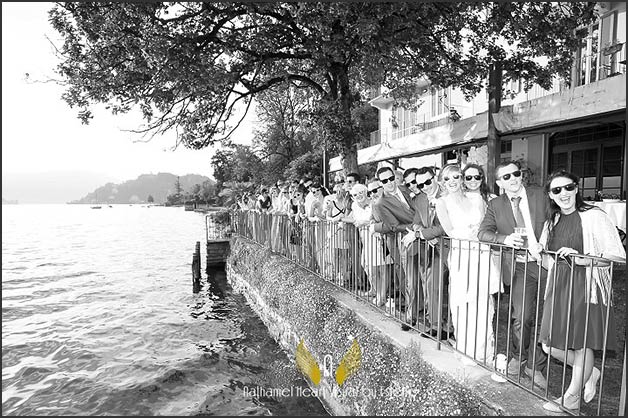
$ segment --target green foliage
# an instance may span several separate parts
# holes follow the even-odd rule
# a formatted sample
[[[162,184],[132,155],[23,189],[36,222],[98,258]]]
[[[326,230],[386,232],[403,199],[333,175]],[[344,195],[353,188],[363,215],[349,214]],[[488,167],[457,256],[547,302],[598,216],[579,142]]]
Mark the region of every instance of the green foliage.
[[[262,170],[263,163],[250,147],[245,145],[233,145],[223,150],[217,150],[211,160],[211,164],[214,169],[214,176],[218,182],[219,188],[227,181],[245,182],[254,181],[259,181],[259,174]]]
[[[197,183],[193,185],[190,191],[190,196],[192,201],[199,202],[201,199],[201,185]]]
[[[212,219],[219,225],[224,226],[229,226],[230,224],[230,212],[227,210],[221,210],[211,214]]]
[[[238,199],[240,199],[245,192],[253,193],[255,190],[255,184],[251,182],[244,182],[230,181],[223,184],[224,188],[219,192],[218,196],[220,200],[222,206],[231,206],[237,203]]]
[[[568,76],[574,49],[578,46],[574,29],[591,21],[594,3],[517,2],[499,3],[459,2],[416,2],[284,2],[122,3],[78,2],[59,3],[50,11],[50,20],[64,40],[58,51],[61,61],[57,69],[67,87],[63,97],[70,106],[77,108],[79,118],[86,124],[92,118],[91,105],[104,102],[113,114],[124,113],[135,107],[140,108],[147,126],[136,130],[141,133],[159,134],[176,127],[179,143],[197,150],[229,137],[244,117],[254,97],[276,86],[292,85],[309,92],[315,104],[310,122],[320,128],[319,138],[342,154],[345,170],[357,168],[356,144],[362,139],[353,111],[364,104],[365,93],[370,86],[383,85],[391,90],[396,103],[411,107],[416,93],[416,79],[424,77],[437,86],[459,86],[469,98],[482,89],[490,66],[496,61],[502,61],[506,79],[523,78],[527,90],[534,82],[546,87],[554,74]],[[537,63],[540,56],[547,57],[547,65]]]
[[[207,180],[202,183],[201,187],[200,198],[206,203],[210,203],[215,204],[218,190],[216,186],[213,182]]]
[[[154,197],[152,195],[148,195],[147,200],[148,203],[154,203]]]

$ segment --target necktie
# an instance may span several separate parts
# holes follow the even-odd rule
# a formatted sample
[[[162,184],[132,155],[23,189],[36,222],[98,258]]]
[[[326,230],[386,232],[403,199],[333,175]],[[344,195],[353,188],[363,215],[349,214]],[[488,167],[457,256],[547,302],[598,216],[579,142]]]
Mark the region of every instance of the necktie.
[[[428,215],[429,223],[428,227],[433,225],[435,216],[435,206],[433,202],[431,201],[430,200],[428,207]]]
[[[513,207],[513,213],[515,218],[516,226],[517,227],[525,227],[525,224],[522,212],[521,213],[520,205],[521,197],[514,197],[513,199],[512,197]]]
[[[400,190],[397,190],[397,191],[396,195],[398,199],[402,204],[405,208],[409,209],[410,208],[408,203],[406,202],[405,198]]]

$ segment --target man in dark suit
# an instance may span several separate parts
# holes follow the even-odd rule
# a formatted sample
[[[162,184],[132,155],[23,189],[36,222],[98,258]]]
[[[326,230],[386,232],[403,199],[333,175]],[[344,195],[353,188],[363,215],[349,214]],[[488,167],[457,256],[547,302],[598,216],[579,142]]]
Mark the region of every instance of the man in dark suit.
[[[429,330],[426,334],[436,337],[441,329],[440,339],[447,340],[450,336],[450,318],[448,306],[448,271],[446,263],[447,257],[447,247],[439,248],[439,237],[446,235],[436,215],[435,201],[440,195],[440,190],[435,175],[434,167],[423,167],[419,169],[411,168],[405,171],[403,175],[405,185],[415,195],[412,199],[415,212],[412,229],[408,229],[408,233],[403,238],[404,247],[409,247],[416,239],[421,239],[418,249],[419,271],[422,284],[426,314]],[[443,268],[442,282],[440,282],[441,259]],[[439,320],[439,308],[440,310],[440,323]]]
[[[418,292],[419,296],[418,301],[416,297],[417,293],[418,271],[417,246],[406,249],[401,247],[401,233],[406,232],[406,228],[411,227],[414,219],[414,210],[410,193],[405,187],[398,187],[393,169],[389,167],[382,167],[376,171],[376,176],[382,185],[384,190],[383,196],[373,204],[372,215],[376,222],[370,226],[372,232],[378,232],[386,235],[386,241],[388,248],[391,253],[396,265],[400,262],[402,269],[399,273],[399,287],[404,290],[404,295],[406,311],[406,322],[416,324],[418,310],[422,310],[422,292]],[[402,330],[408,330],[409,326],[402,324]]]
[[[502,267],[502,281],[510,287],[512,304],[511,349],[512,357],[508,365],[508,375],[518,376],[525,364],[525,373],[533,379],[535,384],[545,389],[547,383],[543,373],[547,358],[538,345],[534,347],[535,314],[537,302],[536,297],[541,278],[536,260],[538,253],[528,252],[523,247],[531,249],[537,248],[538,242],[544,223],[547,198],[542,188],[534,186],[523,187],[521,165],[515,161],[509,161],[496,166],[496,183],[506,192],[489,201],[485,216],[479,228],[478,237],[480,241],[501,244],[512,248],[504,248],[501,259]],[[515,233],[515,227],[525,231],[525,237],[520,233]]]

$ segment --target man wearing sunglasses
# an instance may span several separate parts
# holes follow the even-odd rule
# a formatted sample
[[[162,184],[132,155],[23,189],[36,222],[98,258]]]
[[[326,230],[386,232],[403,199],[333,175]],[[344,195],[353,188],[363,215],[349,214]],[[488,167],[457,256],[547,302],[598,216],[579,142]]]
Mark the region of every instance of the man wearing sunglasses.
[[[543,303],[536,298],[539,281],[544,278],[539,276],[539,267],[536,262],[540,255],[531,249],[537,248],[539,238],[541,234],[545,217],[547,201],[542,188],[534,186],[523,186],[521,165],[516,161],[506,161],[495,168],[496,183],[506,192],[489,201],[485,216],[479,228],[478,237],[481,241],[502,244],[511,248],[504,247],[501,259],[501,275],[503,283],[510,286],[512,319],[510,352],[513,356],[508,365],[508,375],[517,377],[525,364],[525,373],[534,380],[535,384],[542,388],[546,387],[547,383],[542,371],[546,368],[547,357],[540,346],[533,347],[534,339],[536,303]],[[528,243],[526,248],[522,248],[525,242],[521,233],[515,233],[515,228],[525,231]],[[515,265],[512,269],[512,248],[515,248]],[[494,257],[499,257],[498,251],[494,251]],[[542,290],[545,285],[541,284]]]
[[[440,316],[442,327],[438,324],[439,310],[439,293],[442,288],[441,301],[448,301],[448,272],[447,267],[444,263],[443,282],[439,287],[439,270],[441,256],[447,261],[447,248],[443,248],[442,255],[438,247],[438,237],[446,235],[437,217],[434,202],[440,195],[440,189],[435,178],[435,171],[433,167],[421,167],[420,169],[412,168],[404,171],[404,182],[408,189],[415,194],[413,201],[415,212],[412,228],[408,228],[408,232],[403,239],[404,246],[408,247],[415,241],[420,238],[419,257],[420,276],[426,308],[426,316],[429,328],[428,334],[435,338],[438,334],[439,328],[442,328],[440,338],[445,341],[450,335],[449,331],[450,319],[449,310],[446,303],[441,304],[442,312]]]
[[[373,204],[372,215],[376,222],[370,226],[372,232],[378,232],[386,235],[387,246],[391,253],[393,260],[400,260],[401,268],[397,273],[395,284],[399,283],[399,289],[404,289],[404,295],[406,310],[406,321],[410,323],[416,323],[418,311],[415,304],[419,309],[423,309],[417,302],[416,297],[415,284],[418,280],[418,270],[417,249],[415,245],[407,249],[402,246],[400,233],[407,232],[406,229],[412,227],[414,216],[414,210],[409,192],[405,186],[398,187],[394,170],[390,167],[380,167],[375,175],[383,187],[384,194]],[[402,324],[403,331],[409,329],[408,325]]]

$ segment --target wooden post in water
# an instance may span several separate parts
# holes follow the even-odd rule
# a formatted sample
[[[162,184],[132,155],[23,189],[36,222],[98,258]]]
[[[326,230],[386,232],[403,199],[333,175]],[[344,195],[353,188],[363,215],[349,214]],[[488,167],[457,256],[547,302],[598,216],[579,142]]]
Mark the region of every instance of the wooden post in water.
[[[193,255],[192,266],[193,289],[193,293],[197,293],[200,292],[201,265],[200,256],[200,243],[201,242],[197,241],[195,251]]]

